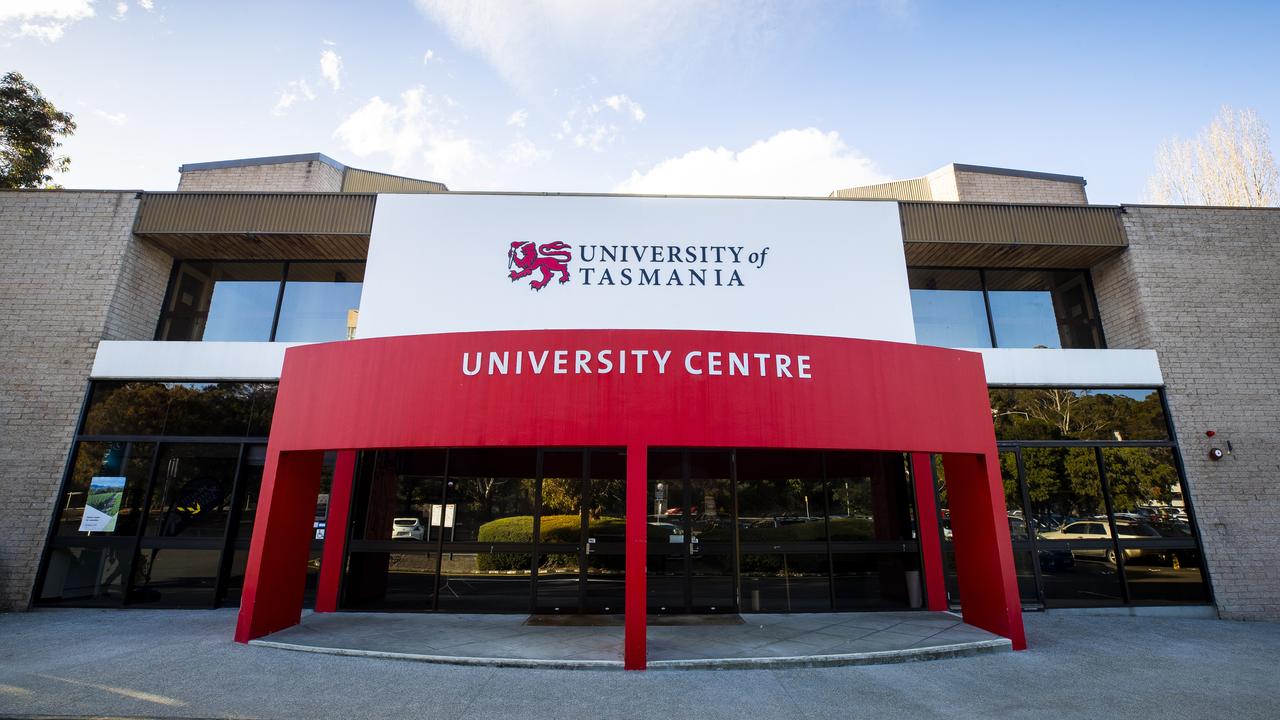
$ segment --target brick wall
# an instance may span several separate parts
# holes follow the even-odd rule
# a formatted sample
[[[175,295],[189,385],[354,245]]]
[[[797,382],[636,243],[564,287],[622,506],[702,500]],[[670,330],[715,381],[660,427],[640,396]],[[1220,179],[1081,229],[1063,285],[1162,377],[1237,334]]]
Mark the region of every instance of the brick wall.
[[[186,171],[181,174],[178,191],[265,191],[288,192],[340,192],[342,188],[342,171],[324,162],[310,161],[304,162],[281,163]]]
[[[1123,218],[1131,248],[1092,270],[1109,347],[1154,347],[1158,352],[1220,614],[1238,619],[1280,619],[1280,430],[1280,209],[1223,209],[1126,206]],[[1217,462],[1208,459],[1210,446],[1225,447],[1230,440],[1234,453]],[[1211,442],[1205,435],[1206,429],[1219,433]]]
[[[0,609],[26,608],[98,341],[105,336],[115,339],[151,339],[171,262],[165,253],[135,241],[130,234],[138,203],[135,192],[0,191],[0,302],[6,326],[0,337],[0,519]]]
[[[954,176],[957,198],[964,202],[996,202],[1062,204],[1087,204],[1087,199],[1084,186],[1074,182],[966,171],[956,171]]]

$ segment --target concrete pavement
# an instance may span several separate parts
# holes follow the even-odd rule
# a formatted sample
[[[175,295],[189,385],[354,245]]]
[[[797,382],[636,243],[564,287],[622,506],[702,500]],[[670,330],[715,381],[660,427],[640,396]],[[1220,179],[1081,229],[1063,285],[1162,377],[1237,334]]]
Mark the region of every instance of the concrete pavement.
[[[589,718],[690,717],[699,720],[755,718],[1054,718],[1085,717],[1250,719],[1280,717],[1280,625],[1197,619],[1109,617],[1030,613],[1025,616],[1031,650],[897,665],[810,669],[653,671],[636,673],[441,666],[391,660],[315,655],[233,644],[230,639],[236,611],[43,610],[0,616],[0,715],[295,718]]]

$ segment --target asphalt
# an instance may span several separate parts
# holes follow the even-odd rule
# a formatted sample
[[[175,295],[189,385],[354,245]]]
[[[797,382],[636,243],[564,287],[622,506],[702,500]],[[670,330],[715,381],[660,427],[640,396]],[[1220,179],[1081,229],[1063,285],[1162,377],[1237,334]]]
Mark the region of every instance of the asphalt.
[[[315,655],[231,643],[234,611],[99,610],[46,610],[0,616],[0,716],[318,718],[602,718],[687,717],[699,720],[755,718],[1086,718],[1280,718],[1280,623],[1242,623],[1203,619],[1026,614],[1030,650],[905,664],[807,669],[652,671],[637,673],[449,666],[370,658]]]

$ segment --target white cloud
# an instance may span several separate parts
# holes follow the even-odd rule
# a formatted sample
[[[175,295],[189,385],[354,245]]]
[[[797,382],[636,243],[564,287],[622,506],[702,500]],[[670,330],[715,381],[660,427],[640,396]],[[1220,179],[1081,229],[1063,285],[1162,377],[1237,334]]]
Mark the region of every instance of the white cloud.
[[[642,122],[645,118],[645,112],[639,104],[632,100],[625,94],[615,95],[603,99],[604,103],[616,112],[630,112],[636,122]]]
[[[17,29],[7,33],[16,37],[32,37],[51,44],[62,37],[68,25],[94,16],[95,12],[92,6],[92,0],[3,0],[0,4],[0,27],[12,22],[19,22]]]
[[[529,115],[528,111],[525,109],[518,109],[509,116],[506,121],[506,125],[522,128],[526,125]]]
[[[669,0],[629,0],[625,2],[575,2],[571,0],[522,0],[518,2],[431,0],[414,0],[422,14],[445,29],[458,46],[481,55],[509,82],[524,92],[537,86],[555,83],[562,72],[580,76],[582,67],[594,67],[599,74],[614,68],[682,67],[690,58],[711,51],[723,55],[729,45],[740,41],[751,43],[769,33],[778,8],[789,10],[789,5],[770,0],[744,0],[737,2],[673,2]]]
[[[502,160],[510,165],[526,166],[546,157],[547,153],[538,148],[536,144],[526,138],[522,138],[508,145],[502,156]]]
[[[393,167],[404,167],[424,145],[427,121],[424,89],[419,86],[400,93],[400,105],[393,105],[376,96],[346,118],[335,131],[334,136],[343,141],[347,150],[360,157],[383,153],[391,155]]]
[[[122,2],[117,2],[115,5],[115,12],[111,18],[115,20],[120,20],[124,18],[129,9],[128,3]]]
[[[836,132],[823,132],[815,128],[785,130],[737,152],[721,147],[715,148],[705,147],[662,161],[644,173],[637,171],[615,187],[615,191],[628,193],[825,196],[837,188],[882,182],[889,179],[876,170],[872,161],[849,148]]]
[[[341,86],[341,79],[340,75],[343,65],[342,59],[337,53],[332,50],[325,50],[321,52],[320,63],[321,73],[324,79],[328,81],[333,91],[338,91]]]
[[[154,9],[154,0],[137,0],[138,6],[147,11],[150,11]]]
[[[435,57],[434,50],[428,49],[423,56],[423,64],[425,65],[431,62],[436,59]]]
[[[434,133],[427,143],[427,147],[422,156],[426,163],[429,176],[433,178],[453,178],[465,172],[477,163],[477,153],[470,139],[458,137],[449,137]]]
[[[314,100],[316,95],[305,80],[290,81],[279,95],[271,114],[278,116],[282,115],[300,99]]]
[[[94,109],[93,114],[102,118],[114,125],[121,126],[127,122],[127,116],[124,112],[110,113],[101,109]]]
[[[16,37],[32,37],[48,43],[55,42],[63,36],[66,24],[62,23],[34,24],[28,23],[23,23],[15,34]]]
[[[630,117],[637,123],[642,122],[645,117],[644,110],[627,96],[619,94],[610,96],[586,105],[576,104],[568,112],[560,124],[560,131],[554,134],[555,139],[569,142],[576,147],[601,152],[618,141],[622,134],[622,127],[601,115],[607,110]]]
[[[12,20],[28,20],[37,19],[73,22],[89,18],[95,14],[91,0],[4,0],[0,5],[0,22]]]

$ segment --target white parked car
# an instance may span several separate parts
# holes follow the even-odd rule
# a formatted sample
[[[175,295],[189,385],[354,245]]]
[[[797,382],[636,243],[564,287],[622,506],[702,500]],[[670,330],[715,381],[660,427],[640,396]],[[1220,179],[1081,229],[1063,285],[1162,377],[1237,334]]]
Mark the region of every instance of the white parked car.
[[[1106,520],[1096,518],[1068,523],[1059,529],[1040,533],[1039,538],[1046,540],[1111,540],[1110,528]],[[1149,539],[1162,537],[1157,531],[1147,524],[1126,519],[1117,519],[1116,524],[1120,539]],[[1072,554],[1077,558],[1104,558],[1108,563],[1115,564],[1117,557],[1114,549],[1071,549]],[[1124,550],[1126,560],[1154,554],[1163,557],[1159,550],[1128,548]]]
[[[420,518],[412,517],[406,517],[402,518],[393,518],[392,539],[402,539],[423,540],[425,536],[425,527]]]

